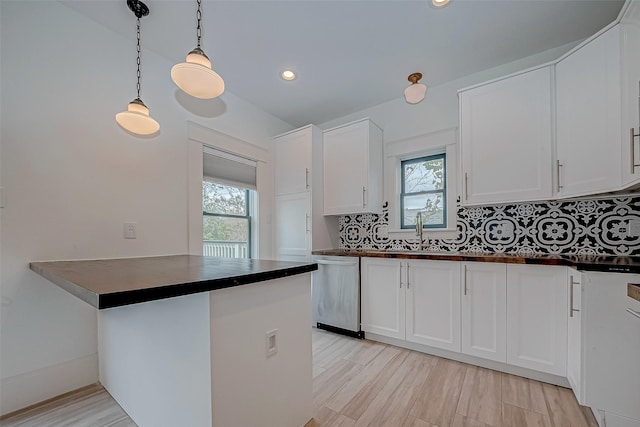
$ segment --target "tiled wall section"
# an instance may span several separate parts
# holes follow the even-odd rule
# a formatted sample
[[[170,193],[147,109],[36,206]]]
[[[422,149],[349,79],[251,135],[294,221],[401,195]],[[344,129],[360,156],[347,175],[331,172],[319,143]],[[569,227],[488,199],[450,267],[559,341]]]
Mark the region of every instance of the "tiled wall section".
[[[567,254],[640,255],[640,236],[630,237],[628,231],[629,220],[640,220],[640,196],[631,196],[551,202],[541,202],[475,207],[458,207],[457,237],[453,239],[428,239],[425,249],[433,251],[450,251],[527,254]],[[388,209],[386,205],[381,215],[365,214],[342,216],[339,221],[340,248],[351,249],[371,249],[414,250],[418,247],[416,239],[391,239],[387,237]]]

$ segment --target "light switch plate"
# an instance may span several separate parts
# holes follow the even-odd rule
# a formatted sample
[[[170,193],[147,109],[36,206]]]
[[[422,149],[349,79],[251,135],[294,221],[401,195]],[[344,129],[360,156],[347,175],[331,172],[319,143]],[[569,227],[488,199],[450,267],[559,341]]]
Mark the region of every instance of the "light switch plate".
[[[629,219],[628,224],[627,231],[627,235],[630,237],[639,237],[640,235],[640,219]]]

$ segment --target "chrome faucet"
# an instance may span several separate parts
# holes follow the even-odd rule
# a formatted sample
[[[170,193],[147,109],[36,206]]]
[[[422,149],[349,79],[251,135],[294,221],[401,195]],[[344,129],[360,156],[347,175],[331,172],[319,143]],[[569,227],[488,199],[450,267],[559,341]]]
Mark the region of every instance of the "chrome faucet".
[[[423,250],[423,212],[419,211],[416,215],[416,236],[418,236],[419,240],[419,251]]]

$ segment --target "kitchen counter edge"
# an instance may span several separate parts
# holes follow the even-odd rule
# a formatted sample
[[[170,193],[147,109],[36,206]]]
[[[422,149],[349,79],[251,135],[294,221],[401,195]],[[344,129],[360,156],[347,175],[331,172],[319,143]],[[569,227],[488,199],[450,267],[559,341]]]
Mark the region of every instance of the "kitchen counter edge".
[[[422,252],[364,249],[328,249],[324,250],[314,250],[311,254],[319,256],[336,256],[369,257],[449,261],[484,262],[567,266],[583,271],[613,272],[622,273],[633,273],[640,274],[640,257],[626,256],[586,255],[569,255],[541,254],[523,255],[500,253],[443,252]]]

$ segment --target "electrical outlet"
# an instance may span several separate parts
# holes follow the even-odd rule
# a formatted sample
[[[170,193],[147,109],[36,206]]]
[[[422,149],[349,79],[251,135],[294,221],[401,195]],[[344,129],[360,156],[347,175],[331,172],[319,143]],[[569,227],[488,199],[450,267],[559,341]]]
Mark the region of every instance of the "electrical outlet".
[[[125,222],[124,225],[124,238],[127,239],[136,239],[137,237],[137,223],[133,222]]]
[[[628,237],[639,237],[640,235],[640,219],[629,219],[628,223],[627,232]]]
[[[270,357],[276,354],[278,350],[277,345],[277,337],[278,329],[274,329],[265,333],[266,341],[266,357]]]

